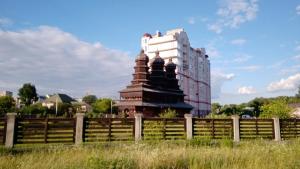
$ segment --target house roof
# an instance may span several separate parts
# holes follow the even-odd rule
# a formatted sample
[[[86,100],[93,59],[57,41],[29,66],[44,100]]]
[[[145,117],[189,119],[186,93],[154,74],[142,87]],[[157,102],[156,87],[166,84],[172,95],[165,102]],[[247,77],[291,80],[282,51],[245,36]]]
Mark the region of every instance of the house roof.
[[[59,94],[55,94],[50,97],[44,101],[47,102],[54,102],[54,104],[57,100],[58,103],[67,103],[76,102],[76,100],[75,100],[69,96],[65,94],[63,94],[57,93]]]

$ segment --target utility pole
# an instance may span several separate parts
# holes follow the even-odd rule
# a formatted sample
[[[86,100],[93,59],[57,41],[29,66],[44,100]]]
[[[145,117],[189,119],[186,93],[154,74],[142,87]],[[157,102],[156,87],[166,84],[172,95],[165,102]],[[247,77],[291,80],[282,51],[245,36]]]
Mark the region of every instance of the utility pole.
[[[58,98],[56,96],[56,115],[57,117],[58,105]]]

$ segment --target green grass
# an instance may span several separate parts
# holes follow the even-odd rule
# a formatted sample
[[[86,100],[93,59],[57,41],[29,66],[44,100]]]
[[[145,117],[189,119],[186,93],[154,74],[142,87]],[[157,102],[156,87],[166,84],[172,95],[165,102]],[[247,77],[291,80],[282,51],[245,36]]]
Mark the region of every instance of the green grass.
[[[26,169],[54,169],[91,168],[91,169],[113,168],[136,169],[134,168],[149,169],[163,169],[182,168],[201,169],[203,168],[242,169],[296,169],[300,168],[300,139],[277,143],[273,141],[266,141],[260,140],[244,141],[238,144],[234,144],[229,140],[210,140],[208,139],[200,140],[188,141],[153,141],[136,143],[123,143],[87,144],[79,146],[51,145],[40,147],[28,147],[20,146],[11,150],[5,149],[0,147],[0,168],[7,169],[15,168]]]

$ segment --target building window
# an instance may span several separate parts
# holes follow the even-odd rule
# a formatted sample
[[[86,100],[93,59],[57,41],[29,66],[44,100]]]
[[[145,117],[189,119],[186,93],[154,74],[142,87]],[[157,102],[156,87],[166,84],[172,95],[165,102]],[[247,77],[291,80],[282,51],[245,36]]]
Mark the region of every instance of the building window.
[[[147,52],[147,47],[146,45],[144,51]]]
[[[144,43],[147,43],[147,39],[144,39]]]

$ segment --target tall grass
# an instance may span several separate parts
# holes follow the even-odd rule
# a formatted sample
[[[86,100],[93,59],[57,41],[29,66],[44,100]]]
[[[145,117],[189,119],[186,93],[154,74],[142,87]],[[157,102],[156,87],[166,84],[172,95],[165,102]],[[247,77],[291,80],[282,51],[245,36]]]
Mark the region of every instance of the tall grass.
[[[52,146],[44,148],[17,148],[14,150],[6,150],[2,148],[0,151],[0,168],[7,169],[15,168],[26,169],[52,169],[57,168],[61,169],[94,168],[115,168],[134,169],[138,168],[145,169],[164,169],[179,168],[204,169],[208,168],[213,169],[217,168],[232,169],[272,169],[276,168],[283,169],[295,169],[300,168],[300,139],[297,140],[287,141],[279,143],[268,141],[258,140],[243,142],[238,144],[234,144],[228,140],[215,141],[211,140],[174,141],[141,142],[136,144],[134,143],[113,143],[76,146]]]

